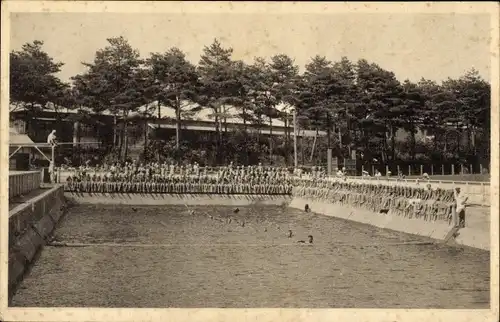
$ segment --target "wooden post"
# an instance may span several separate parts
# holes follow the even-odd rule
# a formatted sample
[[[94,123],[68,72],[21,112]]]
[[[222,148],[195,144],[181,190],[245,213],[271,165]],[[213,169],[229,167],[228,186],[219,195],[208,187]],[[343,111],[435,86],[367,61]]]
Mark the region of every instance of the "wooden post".
[[[423,174],[423,166],[421,163],[420,168],[420,176],[424,175]]]
[[[294,108],[293,115],[293,123],[294,141],[294,167],[297,168],[298,166],[297,147],[297,138],[296,119],[296,112]]]
[[[473,166],[474,165],[470,164],[469,169],[469,174],[473,174]]]
[[[434,173],[434,167],[432,163],[431,165],[431,175],[435,174]]]
[[[389,170],[389,168],[386,164],[386,175],[387,177]]]
[[[458,220],[457,212],[456,211],[456,206],[452,206],[452,221],[453,227],[457,227],[459,223]]]
[[[480,166],[480,174],[483,174],[483,167],[481,163]]]
[[[444,169],[444,164],[441,164],[441,170],[443,176],[445,172]]]
[[[372,175],[375,175],[375,168],[373,164],[372,167]]]
[[[411,176],[411,165],[408,165],[408,176]]]
[[[51,152],[50,170],[49,173],[50,177],[50,181],[51,183],[55,183],[56,172],[55,171],[55,145],[52,145]]]
[[[455,175],[455,168],[453,163],[451,166],[451,174],[454,175]]]
[[[330,176],[332,173],[332,150],[333,149],[329,148],[327,150],[327,174]]]

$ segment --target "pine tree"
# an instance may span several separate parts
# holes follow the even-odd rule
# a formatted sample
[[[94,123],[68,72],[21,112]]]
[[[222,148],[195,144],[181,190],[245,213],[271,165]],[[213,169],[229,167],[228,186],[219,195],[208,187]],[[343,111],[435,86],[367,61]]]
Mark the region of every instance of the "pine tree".
[[[180,146],[182,116],[185,109],[194,99],[198,80],[198,76],[195,66],[186,60],[185,54],[177,48],[172,48],[163,54],[153,53],[147,61],[149,75],[151,87],[149,93],[158,103],[158,114],[162,104],[174,109],[176,117],[176,149],[179,150]],[[160,113],[157,118],[161,118]]]
[[[67,84],[64,84],[55,74],[59,72],[64,64],[60,62],[56,62],[42,49],[44,42],[36,40],[32,43],[25,43],[20,51],[12,51],[10,54],[10,68],[9,73],[10,89],[10,103],[17,106],[21,106],[25,108],[27,112],[27,121],[28,135],[33,135],[37,132],[34,126],[39,112],[46,108],[47,104],[56,100]]]
[[[220,149],[221,141],[221,120],[226,119],[225,108],[226,104],[230,103],[235,94],[235,88],[237,84],[232,72],[233,62],[231,58],[233,50],[232,48],[223,48],[221,44],[217,39],[209,46],[205,46],[198,65],[199,81],[199,85],[197,89],[197,93],[196,100],[199,105],[208,107],[213,111],[212,115],[215,120],[217,161],[220,162],[221,153]]]
[[[143,66],[143,62],[140,58],[138,51],[132,48],[126,39],[122,37],[107,39],[109,45],[104,48],[97,51],[93,63],[82,63],[89,69],[82,75],[77,76],[75,80],[81,80],[76,84],[85,84],[81,91],[90,96],[85,100],[91,102],[95,112],[98,113],[108,109],[114,116],[114,139],[113,141],[115,148],[117,144],[117,121],[119,117],[122,121],[122,127],[120,135],[118,155],[119,159],[126,160],[128,149],[128,132],[129,118],[131,113],[137,111],[138,107],[146,103],[147,78]]]

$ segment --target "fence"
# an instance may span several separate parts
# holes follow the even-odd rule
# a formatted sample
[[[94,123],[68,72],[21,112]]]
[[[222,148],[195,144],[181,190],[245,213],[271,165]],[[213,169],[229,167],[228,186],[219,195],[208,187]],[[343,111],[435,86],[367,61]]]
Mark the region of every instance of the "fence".
[[[480,164],[476,166],[471,164],[420,164],[412,164],[400,165],[396,164],[388,165],[382,165],[378,165],[362,166],[362,170],[366,171],[373,175],[377,170],[385,175],[389,171],[393,174],[398,174],[400,173],[407,176],[422,176],[425,172],[429,175],[453,175],[476,174],[488,174],[488,169],[484,167]]]
[[[25,194],[37,189],[41,187],[41,172],[37,171],[24,171],[22,172],[13,172],[9,173],[9,199]]]

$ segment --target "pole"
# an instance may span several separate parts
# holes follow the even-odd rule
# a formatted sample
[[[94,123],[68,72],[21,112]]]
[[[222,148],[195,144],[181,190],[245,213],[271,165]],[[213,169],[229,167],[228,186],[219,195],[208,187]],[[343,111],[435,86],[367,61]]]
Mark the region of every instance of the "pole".
[[[50,172],[50,178],[51,183],[55,183],[55,144],[53,144],[51,149],[51,153]]]
[[[294,140],[294,167],[296,168],[298,167],[297,148],[297,138],[296,119],[296,111],[294,108],[293,113],[293,122]]]
[[[332,150],[333,149],[329,148],[327,150],[327,173],[329,176],[332,175]]]

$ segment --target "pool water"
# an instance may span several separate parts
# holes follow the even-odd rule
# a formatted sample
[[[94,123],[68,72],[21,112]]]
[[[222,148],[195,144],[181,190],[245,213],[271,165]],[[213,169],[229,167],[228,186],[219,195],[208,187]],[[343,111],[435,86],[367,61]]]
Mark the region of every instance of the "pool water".
[[[470,248],[455,248],[442,245],[414,243],[429,241],[424,238],[279,206],[260,206],[240,207],[237,214],[232,207],[199,206],[195,207],[175,206],[150,207],[78,205],[70,210],[54,233],[55,241],[66,247],[46,247],[11,301],[11,306],[106,307],[172,307],[265,308],[288,307],[315,308],[489,308],[490,252]],[[314,236],[313,244],[307,244],[308,235]]]

